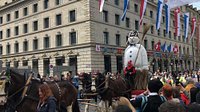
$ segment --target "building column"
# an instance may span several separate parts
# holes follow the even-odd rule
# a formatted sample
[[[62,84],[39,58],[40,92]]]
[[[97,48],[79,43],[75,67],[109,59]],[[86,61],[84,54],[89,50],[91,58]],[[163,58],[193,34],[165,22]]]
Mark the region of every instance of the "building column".
[[[23,65],[23,60],[19,60],[19,67],[22,67]]]
[[[55,65],[56,67],[56,58],[52,57],[51,59],[50,57],[50,65],[54,67]],[[50,76],[51,76],[55,75],[53,73],[53,69],[54,68],[50,69]]]
[[[112,71],[110,72],[115,73],[117,72],[117,65],[116,56],[115,55],[111,55],[111,69]]]
[[[14,67],[14,61],[10,61],[10,67]]]
[[[32,65],[32,60],[30,58],[28,61],[28,66],[32,69],[33,68]]]
[[[5,69],[6,65],[6,61],[3,62],[2,60],[2,67],[4,67]]]
[[[38,71],[41,77],[42,76],[44,75],[44,63],[43,59],[44,58],[38,60],[38,67],[39,65]]]
[[[66,56],[65,59],[65,63],[63,63],[63,66],[69,66],[69,56]]]

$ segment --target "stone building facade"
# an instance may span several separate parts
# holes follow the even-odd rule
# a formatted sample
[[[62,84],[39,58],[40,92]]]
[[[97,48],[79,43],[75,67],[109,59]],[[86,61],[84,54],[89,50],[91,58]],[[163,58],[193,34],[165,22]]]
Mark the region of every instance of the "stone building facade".
[[[43,75],[51,73],[52,67],[59,66],[73,66],[76,68],[76,72],[95,72],[99,71],[101,72],[106,71],[115,72],[119,71],[122,72],[123,66],[123,52],[126,46],[127,35],[130,30],[140,30],[140,35],[141,37],[143,27],[139,27],[139,15],[140,5],[139,0],[130,0],[130,3],[125,21],[120,20],[123,10],[123,0],[105,0],[104,11],[100,13],[98,7],[98,0],[1,0],[0,15],[0,53],[3,67],[12,67],[19,68],[25,66],[30,66],[33,71]],[[169,70],[170,68],[165,68],[166,65],[178,70],[183,69],[188,69],[197,68],[199,63],[199,46],[197,46],[197,42],[199,42],[199,28],[194,38],[194,58],[192,58],[193,55],[191,42],[185,42],[182,40],[183,30],[182,31],[181,37],[177,38],[173,36],[174,30],[173,21],[171,21],[170,34],[168,35],[163,33],[165,28],[165,17],[163,13],[163,20],[160,31],[156,31],[155,27],[157,8],[155,1],[149,1],[147,7],[146,13],[145,13],[143,25],[148,24],[152,25],[150,30],[142,43],[147,50],[151,70],[155,70],[159,67],[163,70]],[[161,52],[155,53],[154,46],[159,41],[163,44],[166,40],[166,43],[178,44],[181,50],[180,55],[174,57],[167,57],[157,56],[157,54],[163,55],[167,54]],[[199,17],[199,12],[190,6],[184,6],[181,10],[189,10],[194,16]],[[173,11],[171,14],[173,20]],[[185,60],[181,59],[185,56]],[[167,60],[168,63],[163,63]],[[194,68],[192,64],[192,63],[194,63]]]

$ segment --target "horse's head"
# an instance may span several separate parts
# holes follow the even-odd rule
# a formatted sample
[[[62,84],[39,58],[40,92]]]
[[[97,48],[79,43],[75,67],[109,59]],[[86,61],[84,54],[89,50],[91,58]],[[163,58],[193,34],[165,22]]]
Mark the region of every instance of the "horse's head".
[[[25,80],[24,76],[20,74],[13,70],[9,70],[9,72],[7,74],[8,79],[6,80],[8,80],[6,84],[6,88],[5,89],[8,95],[9,96],[17,91],[25,85]]]

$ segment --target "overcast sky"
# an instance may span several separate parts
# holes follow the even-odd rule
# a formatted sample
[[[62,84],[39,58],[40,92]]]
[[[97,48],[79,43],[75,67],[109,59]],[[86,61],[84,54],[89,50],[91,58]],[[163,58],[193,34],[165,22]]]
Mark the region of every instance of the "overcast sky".
[[[199,11],[200,9],[200,2],[196,2],[198,3],[193,3],[193,5],[195,8],[196,6]]]

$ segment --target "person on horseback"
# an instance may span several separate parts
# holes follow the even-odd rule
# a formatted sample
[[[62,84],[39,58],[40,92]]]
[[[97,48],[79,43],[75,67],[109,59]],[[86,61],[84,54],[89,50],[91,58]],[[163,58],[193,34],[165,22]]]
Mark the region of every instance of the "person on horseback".
[[[37,107],[37,112],[56,112],[56,98],[54,97],[50,88],[47,84],[42,84],[41,86],[40,84],[39,91],[39,99],[40,97],[39,103]]]

